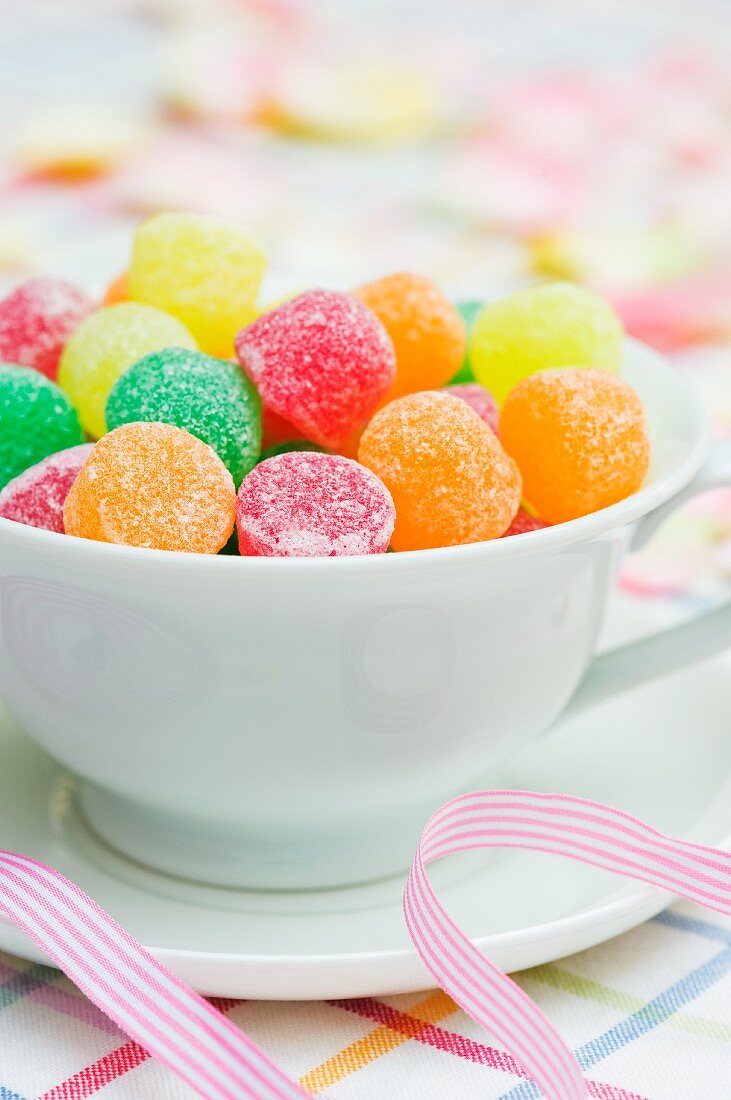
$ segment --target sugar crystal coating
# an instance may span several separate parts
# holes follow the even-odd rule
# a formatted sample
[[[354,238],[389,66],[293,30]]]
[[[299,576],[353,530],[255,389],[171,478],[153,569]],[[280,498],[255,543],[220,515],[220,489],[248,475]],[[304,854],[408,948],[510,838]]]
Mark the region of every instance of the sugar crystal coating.
[[[109,430],[134,421],[156,421],[175,425],[191,433],[213,448],[230,471],[237,486],[257,461],[261,448],[261,403],[257,392],[238,364],[216,359],[187,348],[167,348],[143,357],[126,370],[115,383],[106,404],[106,419]]]
[[[623,327],[618,316],[608,303],[587,288],[560,282],[522,289],[486,305],[474,321],[470,343],[470,358],[475,379],[490,390],[501,406],[512,387],[524,378],[538,371],[563,367],[594,367],[619,372],[622,356]]]
[[[171,346],[195,348],[195,343],[190,333],[178,319],[153,307],[133,302],[124,302],[98,310],[87,318],[72,335],[62,355],[59,372],[59,383],[77,407],[84,428],[93,438],[99,438],[106,430],[105,407],[110,391],[121,374],[144,355]]]
[[[396,357],[396,377],[384,399],[384,403],[402,395],[443,386],[454,376],[463,360],[466,348],[466,331],[464,322],[457,308],[430,278],[401,272],[359,287],[355,293],[381,320],[393,344]]]
[[[94,303],[83,291],[64,280],[48,277],[37,277],[28,280],[0,301],[0,361],[34,368],[52,379],[56,378],[60,355],[71,334],[94,307]]]
[[[423,549],[483,541],[502,536],[514,517],[521,499],[521,479],[516,463],[506,454],[494,433],[468,404],[444,391],[413,394],[389,403],[373,417],[362,436],[358,460],[378,474],[393,495],[397,516],[392,543],[395,550]]]
[[[386,552],[394,526],[395,510],[391,495],[378,477],[355,461],[336,455],[300,451],[280,454],[259,464],[244,480],[237,498],[237,522],[241,555],[251,556],[309,557],[354,556]]]
[[[181,320],[191,332],[202,349],[212,355],[226,357],[232,355],[234,336],[257,315],[256,302],[266,263],[262,250],[245,231],[219,218],[188,213],[162,213],[150,218],[136,232],[129,271],[130,298],[165,310]]]
[[[0,363],[0,488],[48,455],[82,443],[83,435],[77,414],[65,393],[44,375],[32,368]]]
[[[367,420],[391,384],[395,371],[393,347],[382,325],[375,315],[353,296],[326,290],[312,290],[264,315],[240,333],[236,341],[236,350],[243,368],[258,388],[265,406],[292,424],[307,438],[329,449],[337,449],[355,428]]]
[[[497,404],[492,394],[482,385],[473,382],[454,384],[445,389],[446,392],[465,401],[497,435],[498,429],[499,412]]]
[[[551,524],[568,521],[618,502],[641,488],[649,466],[650,447],[642,404],[636,393],[627,383],[610,372],[599,370],[566,369],[541,372],[530,376],[517,385],[507,398],[500,417],[500,437],[505,448],[519,464],[523,477],[525,499],[543,520]]]
[[[131,546],[198,553],[215,554],[225,545],[233,530],[235,515],[235,491],[231,475],[213,450],[200,440],[180,428],[165,424],[140,422],[121,426],[98,441],[74,483],[64,504],[64,526],[67,534],[94,540]]]
[[[66,498],[81,468],[93,449],[93,444],[81,444],[48,456],[13,479],[0,492],[0,516],[30,526],[64,534],[63,508]]]

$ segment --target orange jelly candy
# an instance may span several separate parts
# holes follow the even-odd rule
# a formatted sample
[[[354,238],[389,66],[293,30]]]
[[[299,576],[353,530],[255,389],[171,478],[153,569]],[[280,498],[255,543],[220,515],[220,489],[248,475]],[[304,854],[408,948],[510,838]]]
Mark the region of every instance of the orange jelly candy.
[[[233,530],[236,495],[231,475],[215,452],[204,443],[183,429],[160,423],[135,422],[118,427],[98,441],[73,485],[64,505],[64,526],[67,534],[94,540],[139,547],[209,554],[215,554],[225,545]]]
[[[500,537],[507,530],[518,509],[521,497],[521,477],[516,463],[505,452],[495,434],[466,402],[445,392],[421,392],[395,400],[376,413],[363,433],[357,459],[378,475],[391,492],[396,508],[396,522],[391,544],[395,550],[414,550],[477,542]]]
[[[402,272],[359,287],[354,294],[379,317],[393,344],[396,356],[396,377],[381,405],[397,397],[423,390],[437,389],[446,384],[457,373],[465,356],[467,339],[465,323],[457,308],[431,279]]]
[[[517,462],[523,477],[525,499],[545,522],[553,524],[569,521],[620,501],[640,488],[649,469],[650,449],[643,407],[635,391],[617,375],[601,369],[568,369],[539,372],[520,381],[507,396],[500,419],[500,440]]]
[[[129,279],[128,274],[125,270],[113,280],[107,287],[102,300],[102,306],[110,306],[130,299],[129,288]]]

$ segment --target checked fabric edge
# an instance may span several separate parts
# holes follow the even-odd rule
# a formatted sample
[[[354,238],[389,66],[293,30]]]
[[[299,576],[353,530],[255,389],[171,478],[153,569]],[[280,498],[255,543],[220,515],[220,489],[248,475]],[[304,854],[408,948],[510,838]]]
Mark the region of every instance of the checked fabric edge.
[[[404,892],[404,916],[417,951],[439,985],[519,1061],[549,1100],[577,1100],[587,1094],[576,1058],[537,1006],[511,979],[491,963],[450,918],[431,887],[426,868],[434,860],[469,849],[490,847],[527,848],[564,856],[649,883],[731,916],[731,854],[666,836],[632,816],[602,804],[570,796],[495,790],[469,793],[442,806],[428,822],[422,834]],[[0,909],[51,957],[84,994],[131,1036],[208,1100],[294,1100],[308,1095],[263,1054],[240,1029],[163,967],[88,896],[58,872],[30,858],[0,850]]]

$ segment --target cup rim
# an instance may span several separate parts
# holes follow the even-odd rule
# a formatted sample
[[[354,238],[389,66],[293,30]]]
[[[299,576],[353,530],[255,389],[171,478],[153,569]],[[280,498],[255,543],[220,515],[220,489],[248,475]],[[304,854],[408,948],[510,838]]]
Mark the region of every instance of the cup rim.
[[[251,557],[243,559],[235,555],[211,555],[118,545],[52,532],[0,517],[0,541],[27,552],[42,551],[52,555],[59,550],[58,560],[68,566],[105,563],[135,566],[158,572],[190,569],[222,574],[232,570],[243,576],[255,571],[289,575],[293,572],[326,570],[343,572],[380,571],[388,573],[420,567],[431,569],[470,564],[477,560],[487,563],[505,558],[556,551],[614,529],[626,526],[668,501],[688,484],[698,472],[709,450],[711,438],[710,420],[697,390],[681,375],[673,372],[674,383],[684,390],[684,412],[692,429],[693,442],[684,455],[665,474],[622,501],[576,519],[514,536],[455,546],[405,551],[390,554],[332,557]],[[672,371],[664,358],[638,341],[627,339],[628,346],[651,354],[667,373]]]

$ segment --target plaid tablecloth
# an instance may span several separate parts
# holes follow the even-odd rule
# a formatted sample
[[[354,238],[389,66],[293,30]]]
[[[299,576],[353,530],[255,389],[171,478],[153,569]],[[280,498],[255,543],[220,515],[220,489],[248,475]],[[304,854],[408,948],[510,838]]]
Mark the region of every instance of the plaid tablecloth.
[[[588,1080],[588,1095],[599,1100],[731,1100],[731,921],[682,903],[613,941],[554,963],[523,972],[517,978],[574,1048]],[[538,1090],[511,1070],[512,1061],[440,990],[411,995],[299,1004],[219,1000],[215,1002],[285,1069],[315,1095],[349,1098],[461,1098],[533,1100]],[[0,953],[0,1100],[73,1100],[100,1095],[109,1100],[187,1100],[195,1094],[123,1034],[55,970]]]

